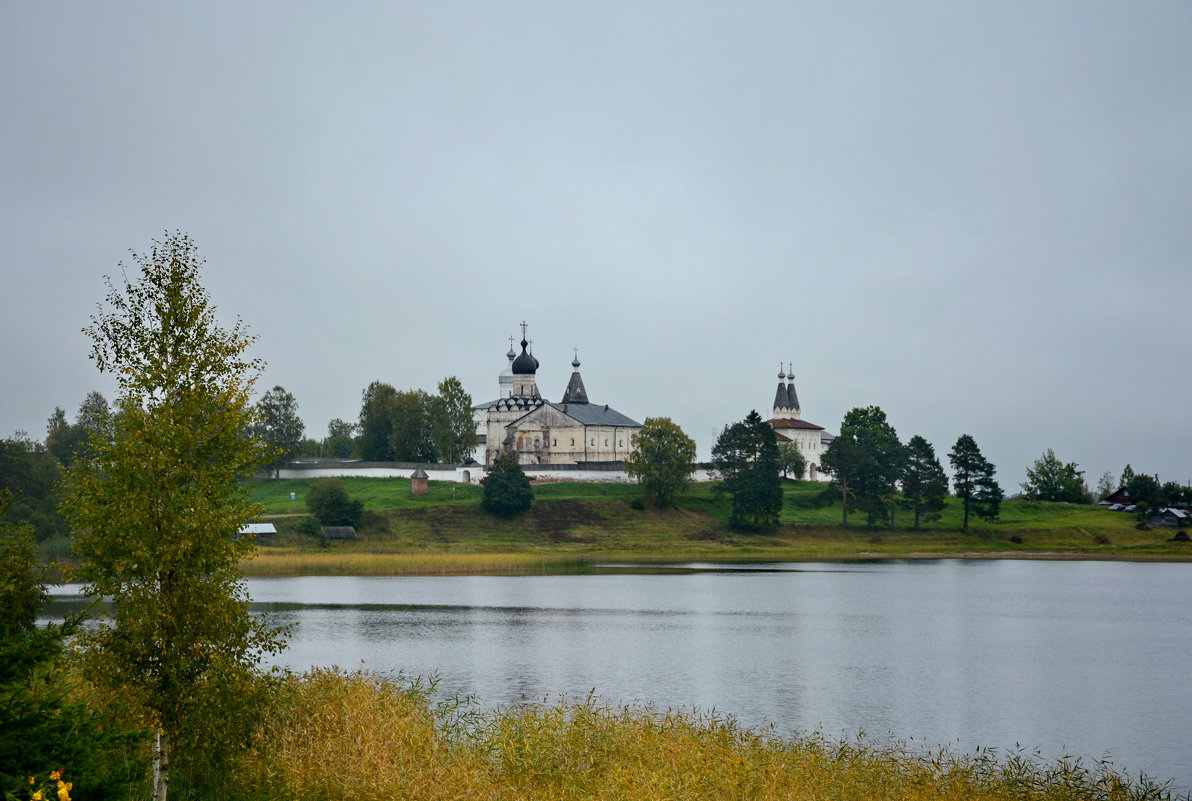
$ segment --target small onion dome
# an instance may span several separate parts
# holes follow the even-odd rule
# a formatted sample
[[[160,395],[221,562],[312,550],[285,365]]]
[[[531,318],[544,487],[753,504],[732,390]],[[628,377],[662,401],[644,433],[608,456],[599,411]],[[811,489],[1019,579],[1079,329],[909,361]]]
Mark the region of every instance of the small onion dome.
[[[513,362],[512,367],[512,372],[516,375],[534,375],[538,366],[538,360],[526,351],[528,343],[524,338],[521,342],[522,351]]]

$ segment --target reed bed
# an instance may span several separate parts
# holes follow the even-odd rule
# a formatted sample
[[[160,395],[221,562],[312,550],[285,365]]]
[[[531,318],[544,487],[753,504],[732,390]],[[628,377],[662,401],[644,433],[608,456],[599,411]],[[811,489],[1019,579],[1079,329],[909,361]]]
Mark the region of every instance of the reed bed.
[[[583,571],[589,566],[589,559],[580,556],[524,553],[376,553],[285,551],[271,549],[259,551],[255,557],[241,563],[240,568],[245,576],[268,577],[313,575],[380,576],[475,575],[525,575]]]
[[[615,707],[596,699],[461,714],[459,706],[434,707],[422,686],[409,687],[381,677],[331,669],[290,677],[269,727],[245,759],[237,784],[247,797],[322,801],[326,799],[468,799],[472,801],[561,801],[568,799],[655,801],[818,799],[1015,801],[1136,801],[1172,798],[1170,790],[1145,778],[1131,779],[1105,764],[1085,765],[1074,759],[1047,762],[1032,754],[926,752],[898,744],[877,744],[860,737],[841,742],[815,734],[788,739],[738,726],[731,719],[643,707]]]

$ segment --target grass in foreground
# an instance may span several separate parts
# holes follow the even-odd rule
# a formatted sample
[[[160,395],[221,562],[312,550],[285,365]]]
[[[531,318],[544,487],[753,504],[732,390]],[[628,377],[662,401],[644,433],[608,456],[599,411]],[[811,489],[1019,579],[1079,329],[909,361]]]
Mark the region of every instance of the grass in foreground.
[[[1017,801],[1135,800],[1171,798],[1169,789],[1145,778],[1132,779],[1101,763],[1089,768],[1073,758],[1049,763],[1029,754],[924,752],[899,744],[878,744],[863,739],[836,741],[814,734],[789,739],[742,728],[729,719],[642,707],[613,707],[591,697],[581,702],[464,713],[452,702],[436,708],[426,699],[425,686],[409,687],[372,675],[319,670],[289,680],[272,723],[247,758],[237,782],[245,797],[322,801],[326,799],[471,799],[532,801],[630,799],[637,801],[716,799],[813,799]]]

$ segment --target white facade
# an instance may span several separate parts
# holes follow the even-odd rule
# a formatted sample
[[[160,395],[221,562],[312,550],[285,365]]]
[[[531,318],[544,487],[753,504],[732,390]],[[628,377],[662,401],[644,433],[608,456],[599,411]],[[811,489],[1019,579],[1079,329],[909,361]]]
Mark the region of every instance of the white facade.
[[[489,465],[503,453],[515,453],[523,467],[534,465],[583,465],[587,463],[622,462],[631,454],[641,424],[604,404],[591,404],[580,376],[578,358],[572,362],[573,371],[562,400],[557,403],[542,399],[536,380],[538,361],[527,350],[527,341],[522,339],[520,354],[515,357],[512,347],[507,355],[509,363],[498,379],[499,398],[473,408],[479,442],[473,458],[479,463]]]
[[[800,404],[795,389],[793,372],[788,375],[780,369],[778,386],[772,411],[772,419],[768,421],[775,431],[779,442],[790,442],[796,445],[806,461],[806,468],[801,478],[805,480],[820,480],[819,469],[819,459],[833,437],[825,431],[823,427],[802,419]]]

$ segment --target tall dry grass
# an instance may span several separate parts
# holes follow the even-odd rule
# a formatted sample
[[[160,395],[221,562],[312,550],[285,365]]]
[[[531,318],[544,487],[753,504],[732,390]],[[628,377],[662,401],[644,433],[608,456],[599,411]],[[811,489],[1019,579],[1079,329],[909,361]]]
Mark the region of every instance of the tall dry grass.
[[[242,562],[240,566],[244,575],[260,577],[315,575],[384,576],[468,575],[518,575],[577,571],[588,567],[589,560],[578,556],[524,553],[396,553],[310,552],[260,549],[254,558]]]
[[[1036,756],[1017,754],[922,752],[903,745],[833,740],[816,735],[787,739],[740,727],[731,720],[642,707],[614,707],[595,699],[478,713],[464,718],[433,708],[424,691],[370,675],[320,670],[290,679],[273,722],[245,763],[239,785],[250,798],[325,799],[469,799],[473,801],[654,800],[733,799],[756,801],[800,799],[1033,801],[1136,801],[1171,797],[1166,788],[1143,779],[1133,781],[1104,765],[1087,767],[1075,760],[1046,763]]]

